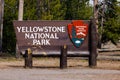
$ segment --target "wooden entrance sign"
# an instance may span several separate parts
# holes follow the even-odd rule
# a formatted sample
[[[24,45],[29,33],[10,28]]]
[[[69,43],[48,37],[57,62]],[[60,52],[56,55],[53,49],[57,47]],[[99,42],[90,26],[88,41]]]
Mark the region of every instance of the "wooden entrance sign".
[[[66,68],[67,64],[67,58],[64,57],[71,56],[85,56],[89,57],[89,65],[92,66],[96,66],[96,58],[97,42],[96,44],[97,39],[96,34],[96,29],[93,23],[95,21],[83,20],[66,20],[60,21],[54,20],[52,21],[14,21],[14,27],[16,35],[18,47],[20,51],[24,54],[24,51],[30,49],[32,50],[32,56],[36,55],[45,56],[53,56],[55,55],[60,56],[61,54],[60,61],[60,67],[62,68]],[[91,61],[94,60],[95,60],[95,61]]]

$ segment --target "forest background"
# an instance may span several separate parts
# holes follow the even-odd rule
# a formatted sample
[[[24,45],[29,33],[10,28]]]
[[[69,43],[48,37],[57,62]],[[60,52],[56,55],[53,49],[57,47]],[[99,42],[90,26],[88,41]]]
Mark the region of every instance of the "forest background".
[[[92,18],[93,18],[93,5],[89,4],[89,0],[24,0],[24,11],[23,20],[80,20],[88,20]],[[117,2],[117,0],[108,0],[102,1],[100,0],[100,1],[96,7],[97,7],[98,11],[98,18],[99,34],[100,36],[101,34],[99,43],[105,43],[109,41],[110,41],[116,45],[116,44],[120,39],[120,34],[119,36],[120,30],[120,3]],[[3,52],[7,52],[13,54],[15,54],[16,46],[16,39],[15,32],[13,26],[13,20],[18,20],[18,16],[19,0],[4,0],[5,2],[4,12],[4,16],[3,37],[3,45],[2,50]]]

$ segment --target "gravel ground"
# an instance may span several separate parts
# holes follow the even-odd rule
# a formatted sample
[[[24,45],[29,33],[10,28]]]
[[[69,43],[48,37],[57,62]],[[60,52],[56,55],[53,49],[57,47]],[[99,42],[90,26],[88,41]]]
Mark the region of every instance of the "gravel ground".
[[[104,70],[98,69],[82,68],[71,68],[62,70],[58,69],[39,69],[33,68],[35,69],[0,69],[0,80],[120,80],[120,71],[116,70]]]
[[[98,57],[97,66],[98,67],[93,68],[89,68],[88,65],[88,61],[78,57],[79,58],[68,58],[68,68],[66,69],[59,69],[59,58],[34,58],[33,61],[33,68],[31,69],[26,69],[22,66],[24,66],[24,59],[19,59],[19,60],[12,57],[9,58],[3,57],[0,58],[0,80],[120,80],[120,60],[117,58],[120,58],[120,52],[102,52],[104,53],[99,53]]]

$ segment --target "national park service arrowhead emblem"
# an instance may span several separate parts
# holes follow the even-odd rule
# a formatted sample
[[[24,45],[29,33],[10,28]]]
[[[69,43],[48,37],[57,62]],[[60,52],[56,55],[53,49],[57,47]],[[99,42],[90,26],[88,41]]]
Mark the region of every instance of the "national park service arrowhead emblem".
[[[75,20],[73,21],[71,22],[73,23],[68,24],[68,33],[71,40],[75,47],[77,47],[77,48],[81,46],[81,45],[84,41],[88,33],[88,24],[84,23],[84,21],[80,20]]]

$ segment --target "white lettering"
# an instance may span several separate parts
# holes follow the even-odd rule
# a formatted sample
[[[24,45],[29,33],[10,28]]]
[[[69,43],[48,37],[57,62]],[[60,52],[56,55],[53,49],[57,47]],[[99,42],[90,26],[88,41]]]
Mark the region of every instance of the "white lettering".
[[[53,38],[58,39],[60,38],[58,36],[57,33],[54,34],[55,37]]]
[[[59,39],[58,35],[56,34],[58,33],[25,33],[25,39]]]
[[[83,27],[81,28],[86,28],[88,26],[76,26],[76,28]]]
[[[27,27],[22,27],[22,32],[26,32]]]
[[[21,32],[21,27],[17,27],[18,32]]]
[[[27,27],[23,26],[21,27],[17,27],[18,32],[24,32],[22,33],[28,32],[32,32],[30,33],[35,32],[65,32],[65,26],[59,26],[61,27],[55,26],[50,26],[38,27],[40,26],[36,27],[38,26],[30,27],[32,26]]]
[[[33,45],[50,45],[50,40],[48,39],[40,39],[42,40],[33,39]]]
[[[30,34],[29,33],[25,33],[25,39],[29,39],[30,37],[29,36]]]

